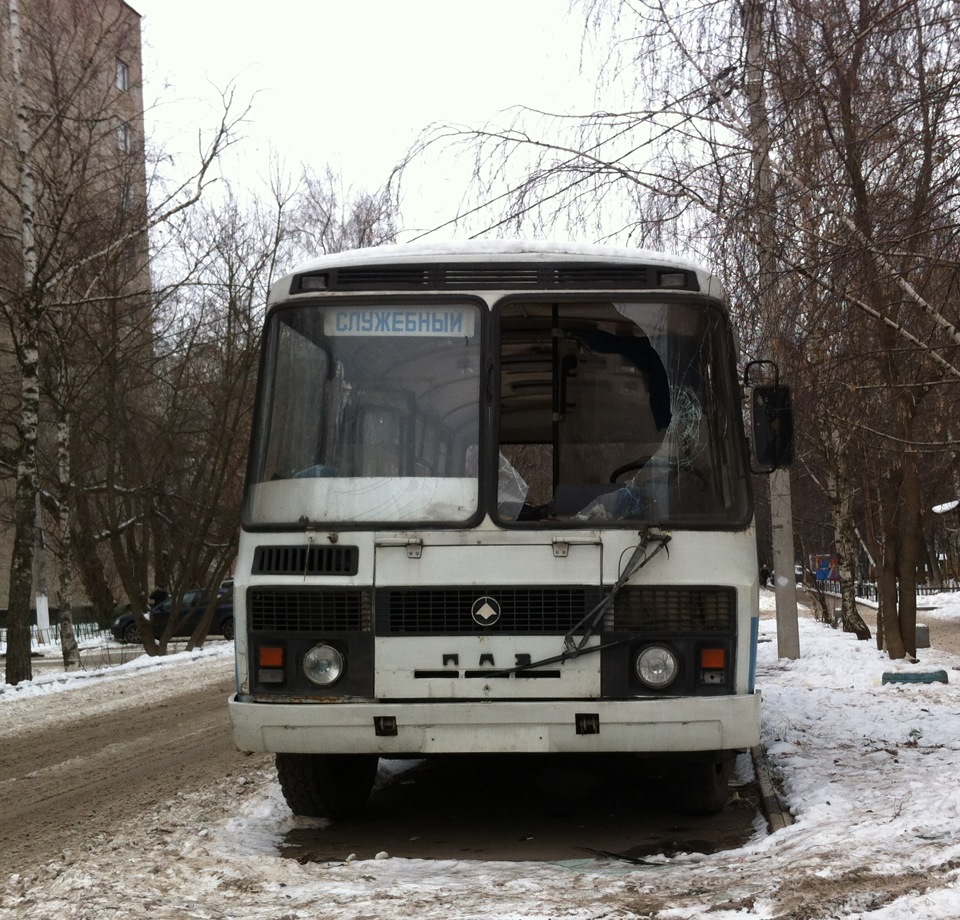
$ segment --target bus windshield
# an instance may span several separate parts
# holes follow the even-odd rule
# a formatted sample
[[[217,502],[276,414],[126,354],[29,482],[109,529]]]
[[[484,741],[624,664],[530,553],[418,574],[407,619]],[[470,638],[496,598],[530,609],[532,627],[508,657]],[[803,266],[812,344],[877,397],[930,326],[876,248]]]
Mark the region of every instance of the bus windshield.
[[[498,508],[499,521],[523,525],[552,523],[613,526],[680,523],[686,526],[741,526],[749,519],[750,507],[742,453],[737,390],[724,315],[704,304],[619,300],[615,302],[510,302],[499,309],[500,358]]]
[[[244,519],[254,525],[318,522],[463,522],[475,516],[478,505],[476,454],[480,424],[480,314],[476,303],[389,304],[355,306],[303,304],[281,308],[271,313],[266,334],[266,352]]]
[[[475,300],[384,298],[378,303],[304,301],[275,309],[269,317],[244,521],[249,526],[361,524],[463,526],[485,514],[505,528],[688,526],[746,526],[751,514],[729,330],[723,312],[704,299],[667,301],[619,296],[612,300],[509,297],[489,309]],[[492,373],[481,388],[481,367],[493,368]],[[490,495],[489,507],[478,506],[483,494]]]

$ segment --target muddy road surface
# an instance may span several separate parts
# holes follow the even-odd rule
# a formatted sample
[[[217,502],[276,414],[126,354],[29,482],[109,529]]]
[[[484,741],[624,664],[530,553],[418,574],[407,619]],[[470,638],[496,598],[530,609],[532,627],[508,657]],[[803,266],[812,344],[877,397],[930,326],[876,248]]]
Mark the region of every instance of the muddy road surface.
[[[351,854],[367,860],[381,853],[407,858],[560,861],[605,857],[640,863],[655,855],[682,852],[711,853],[744,845],[763,824],[755,782],[732,780],[730,800],[721,813],[711,816],[684,816],[676,811],[674,798],[667,790],[669,776],[624,758],[570,761],[552,757],[500,757],[488,756],[406,762],[381,762],[381,782],[385,769],[391,771],[388,782],[375,790],[364,812],[321,829],[307,828],[288,833],[284,854],[304,862],[342,859]]]
[[[681,850],[707,852],[740,846],[762,826],[754,783],[734,781],[730,803],[719,816],[686,818],[673,811],[659,781],[623,764],[574,765],[544,759],[465,758],[454,761],[389,762],[382,765],[378,786],[363,814],[341,822],[291,831],[282,845],[283,854],[302,862],[372,857],[378,853],[429,859],[542,860],[585,859],[604,853],[631,861]],[[49,696],[40,715],[17,719],[18,706],[4,707],[10,716],[0,731],[0,872],[20,872],[87,847],[135,822],[149,822],[180,794],[213,787],[256,768],[272,768],[272,756],[237,753],[234,747],[225,703],[232,686],[232,665],[224,660],[200,686],[176,687],[161,672],[125,682],[121,692],[111,683]]]
[[[52,695],[47,702],[64,716],[47,724],[19,726],[12,734],[6,725],[0,736],[0,863],[5,871],[18,872],[57,856],[62,850],[81,848],[92,839],[161,809],[175,795],[247,767],[246,757],[234,749],[225,702],[233,681],[227,675],[205,687],[140,706],[133,680],[125,691],[130,700],[118,710],[105,706],[70,718],[71,696],[85,689]],[[104,688],[90,688],[96,694]]]

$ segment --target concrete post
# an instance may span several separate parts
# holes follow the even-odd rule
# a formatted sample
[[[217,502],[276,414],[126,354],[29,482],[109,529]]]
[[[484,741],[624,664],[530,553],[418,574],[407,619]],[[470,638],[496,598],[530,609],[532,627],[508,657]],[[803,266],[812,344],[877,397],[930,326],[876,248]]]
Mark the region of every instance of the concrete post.
[[[794,543],[792,517],[790,473],[788,469],[779,469],[770,474],[770,501],[772,526],[773,564],[775,576],[776,615],[778,642],[778,658],[800,659],[796,586],[793,555]]]

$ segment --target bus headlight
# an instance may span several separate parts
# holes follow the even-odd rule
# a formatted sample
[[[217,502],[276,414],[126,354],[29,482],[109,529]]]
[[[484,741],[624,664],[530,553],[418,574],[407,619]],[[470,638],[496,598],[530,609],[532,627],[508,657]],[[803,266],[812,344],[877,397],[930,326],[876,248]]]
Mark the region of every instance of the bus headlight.
[[[679,672],[679,662],[675,653],[667,647],[658,645],[650,645],[641,650],[635,661],[635,667],[638,678],[643,684],[652,689],[659,690],[668,687],[676,678]]]
[[[303,671],[308,680],[317,686],[326,687],[331,686],[342,676],[345,665],[344,657],[338,650],[327,644],[320,644],[308,650],[303,660]]]

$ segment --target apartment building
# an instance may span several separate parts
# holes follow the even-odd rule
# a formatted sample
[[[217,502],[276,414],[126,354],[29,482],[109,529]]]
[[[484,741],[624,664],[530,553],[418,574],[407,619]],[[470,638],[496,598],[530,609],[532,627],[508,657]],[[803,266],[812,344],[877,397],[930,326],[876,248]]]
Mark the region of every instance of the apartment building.
[[[0,610],[7,606],[13,530],[13,499],[16,464],[22,437],[20,402],[23,375],[17,349],[32,337],[40,346],[41,414],[38,454],[43,498],[34,574],[37,586],[56,607],[58,594],[58,557],[64,545],[58,510],[67,478],[78,488],[95,488],[103,476],[94,455],[99,399],[95,383],[105,375],[104,362],[121,359],[124,341],[149,302],[149,288],[140,15],[123,0],[5,0],[0,6],[0,415]],[[74,604],[89,603],[97,592],[96,578],[115,583],[92,545],[82,548],[89,571],[75,579]],[[69,477],[59,472],[57,426],[65,414],[74,426]]]

